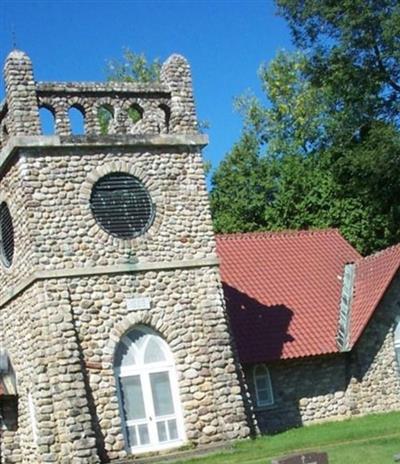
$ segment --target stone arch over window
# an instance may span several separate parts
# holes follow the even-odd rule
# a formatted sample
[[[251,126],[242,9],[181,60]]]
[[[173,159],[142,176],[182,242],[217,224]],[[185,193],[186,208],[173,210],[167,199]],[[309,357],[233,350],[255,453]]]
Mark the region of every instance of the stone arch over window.
[[[258,364],[253,367],[253,381],[256,399],[256,405],[259,407],[264,407],[271,406],[274,402],[272,387],[271,379],[269,369],[263,364]]]
[[[116,348],[113,365],[116,379],[117,391],[125,441],[127,450],[136,454],[142,452],[160,450],[181,445],[185,439],[182,410],[181,408],[173,354],[167,342],[156,332],[147,326],[137,325],[131,329],[122,336]]]
[[[56,123],[55,112],[54,108],[50,105],[46,104],[42,104],[39,108],[39,116],[41,125],[42,135],[52,135],[56,133]]]

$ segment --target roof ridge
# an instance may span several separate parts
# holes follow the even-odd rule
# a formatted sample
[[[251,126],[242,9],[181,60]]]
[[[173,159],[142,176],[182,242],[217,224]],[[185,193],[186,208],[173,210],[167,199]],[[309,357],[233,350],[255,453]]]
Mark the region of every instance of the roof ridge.
[[[396,244],[392,245],[381,250],[379,250],[371,254],[366,256],[362,256],[357,260],[356,261],[357,265],[360,262],[370,260],[389,254],[394,250],[396,249],[400,249],[400,242]]]
[[[289,237],[298,236],[321,235],[338,235],[342,236],[338,228],[327,228],[325,229],[318,229],[296,230],[267,231],[241,232],[239,232],[216,234],[216,238],[226,240],[240,239],[263,238],[275,238],[288,236]]]

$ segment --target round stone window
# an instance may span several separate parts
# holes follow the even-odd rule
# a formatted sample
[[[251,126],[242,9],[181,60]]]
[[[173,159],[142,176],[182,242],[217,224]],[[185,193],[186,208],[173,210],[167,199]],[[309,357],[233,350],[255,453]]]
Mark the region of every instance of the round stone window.
[[[90,205],[93,215],[100,226],[107,232],[115,237],[126,239],[134,238],[146,232],[152,224],[155,213],[155,209],[150,195],[148,191],[141,181],[132,175],[125,173],[111,173],[102,177],[94,184],[90,199]]]
[[[10,267],[12,263],[14,252],[14,234],[12,220],[10,212],[7,205],[4,201],[0,206],[0,256],[1,260],[5,267]]]

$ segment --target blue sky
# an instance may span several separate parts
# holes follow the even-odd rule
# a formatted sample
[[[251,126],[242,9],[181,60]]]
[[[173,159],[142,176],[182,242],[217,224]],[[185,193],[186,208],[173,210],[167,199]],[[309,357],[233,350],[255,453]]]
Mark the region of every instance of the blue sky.
[[[175,51],[187,57],[192,67],[195,95],[199,118],[210,123],[209,136],[211,142],[203,154],[216,166],[240,135],[242,119],[233,110],[233,98],[251,88],[256,94],[262,95],[256,72],[260,63],[271,60],[279,49],[291,49],[290,33],[283,19],[276,15],[276,8],[272,0],[225,1],[221,0],[153,1],[41,1],[3,0],[0,13],[0,57],[2,64],[13,45],[13,35],[18,48],[26,51],[33,61],[36,80],[84,80],[93,81],[104,80],[107,60],[121,57],[125,46],[136,52],[144,52],[149,59],[159,57],[162,61]],[[4,84],[0,96],[4,98]]]

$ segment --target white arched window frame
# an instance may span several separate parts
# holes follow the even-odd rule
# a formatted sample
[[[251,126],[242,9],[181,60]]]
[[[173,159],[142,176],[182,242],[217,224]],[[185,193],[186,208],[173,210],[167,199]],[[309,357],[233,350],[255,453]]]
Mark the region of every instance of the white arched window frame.
[[[397,365],[400,374],[400,318],[397,318],[394,333],[394,346]]]
[[[123,336],[117,348],[114,368],[117,381],[117,390],[125,440],[128,450],[135,453],[160,450],[181,445],[185,440],[185,434],[174,360],[172,353],[167,343],[157,334],[149,328],[141,326],[135,328]]]
[[[258,407],[265,407],[270,406],[274,404],[274,400],[271,379],[269,369],[263,364],[259,364],[254,366],[252,371],[254,388],[256,396],[256,403]]]

